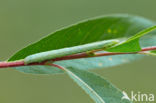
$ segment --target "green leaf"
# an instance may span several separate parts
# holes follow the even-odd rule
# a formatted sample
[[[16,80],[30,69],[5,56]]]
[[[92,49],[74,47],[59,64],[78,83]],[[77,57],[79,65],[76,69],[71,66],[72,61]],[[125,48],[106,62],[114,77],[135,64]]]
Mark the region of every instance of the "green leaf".
[[[141,17],[128,15],[107,15],[109,16],[105,16],[98,18],[88,20],[57,31],[42,39],[37,42],[30,45],[21,50],[14,55],[9,59],[9,61],[13,61],[23,59],[28,56],[34,54],[47,51],[53,50],[70,47],[96,42],[101,41],[112,39],[122,39],[120,38],[128,39],[128,38],[133,36],[137,33],[145,29],[154,25],[156,24],[151,21]],[[91,69],[96,69],[113,66],[128,62],[142,57],[142,55],[135,55],[129,54],[131,55],[120,55],[114,56],[100,57],[81,59],[74,60],[60,61],[55,63],[65,67],[72,67],[81,69],[82,67],[84,70]],[[156,39],[155,32],[151,32],[148,36],[141,38],[140,43],[141,47],[156,45]],[[27,73],[27,68],[33,72],[28,71],[30,72],[29,73],[35,73],[37,72],[32,70],[35,69],[39,67],[43,69],[40,70],[44,70],[48,68],[41,66],[43,67],[38,66],[34,66],[30,68],[29,69],[30,65],[21,69],[19,68],[21,67],[13,68],[26,73]],[[52,66],[51,69],[47,69],[50,71],[51,70],[53,71],[48,74],[55,73],[63,73],[59,71],[54,72],[54,71]],[[45,71],[41,72],[39,73],[41,74]]]
[[[140,38],[146,34],[155,30],[156,28],[156,26],[153,26],[144,30],[129,38],[123,42],[118,45],[108,49],[107,51],[114,52],[136,52],[141,51],[141,47],[139,42]]]
[[[152,50],[154,51],[145,52],[146,55],[156,56],[156,50]]]
[[[156,53],[156,50],[152,51],[150,52],[152,53]]]
[[[70,77],[87,93],[96,103],[132,103],[128,97],[127,95],[126,95],[122,92],[109,82],[103,78],[99,76],[92,73],[88,72],[84,70],[81,70],[72,68],[69,68],[65,69],[65,70]]]
[[[49,66],[42,66],[36,65],[38,66],[27,66],[15,67],[13,68],[21,72],[27,73],[40,74],[52,74],[65,73],[63,71],[55,67]]]

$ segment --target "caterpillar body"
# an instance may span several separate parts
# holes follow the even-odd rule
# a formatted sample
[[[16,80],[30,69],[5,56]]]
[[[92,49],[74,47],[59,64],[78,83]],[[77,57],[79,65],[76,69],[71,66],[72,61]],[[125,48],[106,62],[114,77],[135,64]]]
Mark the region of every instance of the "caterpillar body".
[[[113,46],[118,43],[120,42],[117,40],[107,40],[105,41],[101,41],[88,44],[81,45],[67,48],[60,49],[48,51],[35,54],[28,56],[24,59],[25,64],[28,64],[36,62],[41,62],[43,61],[52,59],[65,56],[75,54],[84,52],[91,51],[99,49],[106,49]]]

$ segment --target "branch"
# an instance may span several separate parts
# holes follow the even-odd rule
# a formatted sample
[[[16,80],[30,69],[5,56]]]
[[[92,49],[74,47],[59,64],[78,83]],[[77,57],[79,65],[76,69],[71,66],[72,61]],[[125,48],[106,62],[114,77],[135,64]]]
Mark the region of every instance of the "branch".
[[[140,54],[146,51],[149,51],[156,50],[156,46],[152,46],[154,47],[150,47],[142,48],[142,50],[138,52],[132,52],[126,53],[112,52],[99,53],[95,53],[93,54],[95,55],[91,56],[84,52],[85,53],[82,53],[71,55],[66,56],[53,59],[51,60],[54,61],[68,60],[75,59],[86,58],[95,57],[106,56],[115,55],[128,54],[135,54],[140,53]]]
[[[24,66],[24,61],[14,61],[12,62],[0,62],[0,68],[15,67],[20,66]]]
[[[98,57],[105,56],[116,55],[131,54],[137,54],[141,53],[140,54],[145,52],[146,51],[156,50],[156,46],[152,46],[154,47],[150,47],[142,48],[142,50],[138,52],[123,53],[112,52],[98,53],[94,53],[94,55],[90,56],[92,55],[87,55],[89,54],[85,52],[83,53],[75,54],[62,57],[56,58],[51,60],[44,61],[40,63],[34,63],[28,64],[26,65],[24,62],[24,60],[19,61],[7,62],[0,62],[0,68],[14,67],[25,66],[34,65],[49,65],[57,67],[57,68],[62,69],[64,69],[60,66],[58,67],[58,65],[52,64],[46,64],[47,62],[48,61],[58,61],[67,60],[78,59],[83,58]]]

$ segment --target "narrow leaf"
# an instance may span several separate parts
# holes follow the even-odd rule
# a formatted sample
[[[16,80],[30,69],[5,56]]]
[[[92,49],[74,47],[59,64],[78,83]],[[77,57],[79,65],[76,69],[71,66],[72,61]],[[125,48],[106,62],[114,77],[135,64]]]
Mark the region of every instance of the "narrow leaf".
[[[140,38],[141,37],[145,35],[145,34],[149,34],[148,33],[153,31],[156,30],[156,26],[152,26],[152,27],[145,29],[144,30],[129,38],[120,44],[111,48],[110,48],[106,51],[115,52],[136,52],[141,51],[141,47],[139,42]]]
[[[154,51],[145,52],[147,55],[156,56],[156,50],[152,50]]]
[[[156,55],[156,50],[152,50],[154,51],[151,51],[151,53],[155,53]]]
[[[109,82],[103,78],[99,76],[92,73],[86,71],[73,68],[68,68],[66,69],[65,69],[68,75],[83,89],[96,103],[133,103],[128,99],[130,98],[124,98],[128,96],[126,95],[122,92]]]

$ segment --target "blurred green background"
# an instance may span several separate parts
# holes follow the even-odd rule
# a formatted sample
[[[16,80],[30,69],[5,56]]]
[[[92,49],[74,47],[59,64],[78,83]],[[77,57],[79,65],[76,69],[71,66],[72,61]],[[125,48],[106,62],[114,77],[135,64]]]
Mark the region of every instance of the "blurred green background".
[[[0,61],[5,60],[18,50],[48,34],[51,32],[63,27],[77,22],[85,19],[93,17],[107,14],[118,13],[125,13],[139,15],[156,21],[156,12],[155,14],[156,6],[156,0],[0,0],[0,57]],[[11,69],[0,70],[0,103],[94,103],[73,81],[64,74],[58,75],[36,75],[24,74]],[[147,58],[135,62],[101,70],[97,70],[95,71],[109,80],[118,87],[122,90],[126,91],[130,96],[130,91],[146,93],[151,93],[156,94],[156,80],[155,82],[156,74],[156,58],[152,57],[145,57]]]

